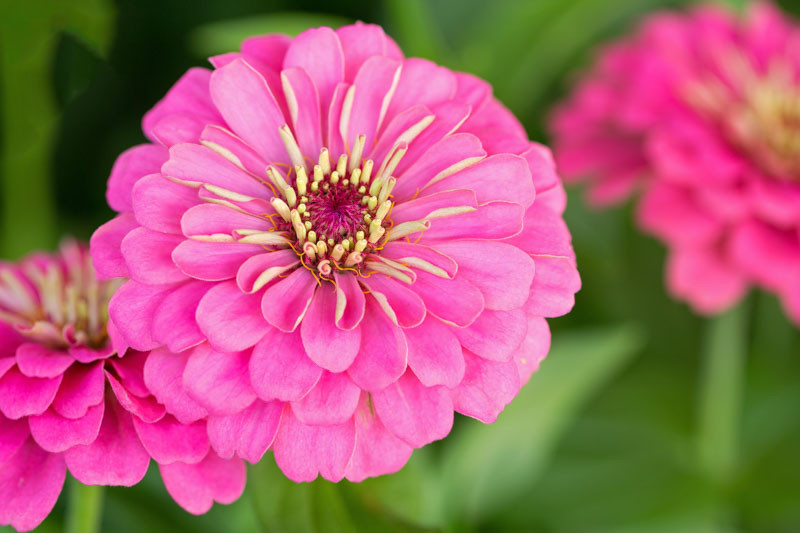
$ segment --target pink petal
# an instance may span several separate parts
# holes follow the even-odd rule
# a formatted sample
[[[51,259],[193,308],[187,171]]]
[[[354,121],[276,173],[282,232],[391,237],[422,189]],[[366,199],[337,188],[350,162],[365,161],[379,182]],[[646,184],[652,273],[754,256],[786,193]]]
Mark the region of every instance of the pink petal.
[[[519,346],[514,355],[514,360],[517,364],[518,369],[520,376],[520,381],[523,385],[528,382],[532,374],[538,369],[541,362],[546,356],[550,349],[551,337],[549,326],[547,322],[544,318],[531,315],[527,315],[527,333],[523,343]]]
[[[36,378],[53,378],[59,376],[65,372],[70,366],[74,362],[74,358],[64,351],[58,350],[52,350],[42,345],[31,343],[25,343],[17,348],[16,352],[18,369],[27,377]]]
[[[207,454],[210,448],[205,421],[200,421],[189,424],[183,424],[170,415],[168,415],[155,423],[146,423],[133,416],[134,426],[142,444],[153,459],[160,464],[168,464],[180,461],[185,463],[194,464],[202,460]]]
[[[25,416],[36,415],[43,413],[50,406],[54,399],[62,380],[62,375],[52,378],[31,378],[22,374],[18,368],[11,368],[0,379],[0,410],[7,417],[15,420]]]
[[[249,352],[223,353],[214,350],[205,343],[193,349],[184,371],[183,382],[188,393],[193,399],[208,409],[209,413],[217,415],[228,415],[233,414],[249,406],[255,399],[256,395],[250,384],[248,368]]]
[[[336,34],[340,40],[345,60],[345,80],[353,80],[363,63],[372,56],[380,56],[387,55],[387,43],[388,39],[385,35],[383,29],[377,25],[358,22],[356,24],[344,26],[336,30]]]
[[[447,277],[451,279],[456,275],[458,265],[453,259],[430,247],[423,245],[406,242],[400,240],[387,243],[381,251],[381,256],[386,258],[395,260],[405,264],[413,264],[416,266],[416,261],[421,260],[433,266],[439,277]]]
[[[286,97],[296,139],[302,153],[314,155],[319,154],[322,144],[321,115],[317,91],[314,82],[307,72],[300,67],[282,70],[281,75],[284,92]]]
[[[159,174],[153,174],[140,179],[133,188],[132,200],[136,221],[143,226],[149,229],[166,233],[181,234],[181,215],[187,210],[199,203],[196,189],[175,182],[165,178]]]
[[[505,406],[511,402],[518,392],[520,387],[520,377],[517,369],[517,365],[514,361],[502,362],[495,362],[484,359],[464,350],[464,357],[466,364],[466,369],[464,379],[451,393],[455,410],[462,414],[475,418],[485,423],[493,423]]]
[[[4,463],[10,459],[20,448],[26,441],[30,433],[28,425],[28,420],[24,419],[16,420],[11,420],[0,414],[0,464]]]
[[[422,299],[412,290],[400,282],[378,274],[364,281],[372,296],[394,324],[404,328],[412,328],[422,323],[426,314],[426,308]]]
[[[334,279],[337,289],[337,302],[339,302],[337,309],[336,326],[341,329],[346,330],[351,330],[358,326],[361,322],[365,314],[365,296],[355,276],[344,274],[334,271]],[[345,302],[344,312],[341,311],[341,301]]]
[[[454,133],[467,118],[471,111],[469,106],[459,101],[449,101],[430,107],[431,111],[435,116],[434,122],[429,126],[409,144],[408,150],[395,171],[395,176],[404,176],[411,166],[419,160],[421,156],[431,150],[444,138]],[[404,190],[404,195],[408,194],[407,198],[413,196],[414,191],[408,192]],[[453,153],[456,162],[463,160],[457,154]],[[425,183],[431,178],[434,174],[429,176]],[[442,155],[446,152],[442,150]]]
[[[494,155],[449,176],[425,188],[422,194],[430,194],[451,189],[469,189],[475,192],[479,204],[498,201],[517,203],[525,207],[531,206],[536,196],[527,161],[521,157],[509,154]]]
[[[90,445],[76,446],[66,451],[64,457],[71,474],[79,481],[85,484],[132,486],[139,482],[144,476],[149,465],[150,457],[140,442],[133,425],[132,417],[115,401],[109,401],[106,405],[102,424],[98,436]]]
[[[330,106],[336,86],[344,80],[344,55],[340,41],[333,30],[324,26],[304,31],[293,39],[287,50],[283,63],[283,69],[298,67],[306,71],[315,84],[319,97],[320,108],[322,112],[324,132],[327,119],[325,112]]]
[[[109,314],[119,332],[130,346],[136,350],[147,351],[156,347],[160,344],[153,340],[151,331],[153,317],[156,310],[170,292],[175,289],[175,285],[146,285],[133,280],[129,280],[119,288],[109,302]]]
[[[498,311],[486,310],[469,326],[465,328],[454,328],[452,331],[459,340],[462,346],[480,357],[495,361],[509,361],[524,339],[527,331],[527,319],[521,308],[510,311]]]
[[[484,297],[479,289],[473,285],[463,277],[459,275],[452,279],[441,278],[424,272],[417,271],[417,277],[415,282],[411,287],[422,299],[429,313],[450,324],[460,327],[465,327],[472,323],[484,309]]]
[[[231,191],[258,198],[267,198],[269,189],[256,178],[213,150],[203,145],[187,143],[172,146],[169,150],[169,160],[165,162],[160,171],[165,177],[178,179],[190,183],[210,184]]]
[[[352,147],[358,135],[366,135],[366,146],[371,146],[376,138],[376,134],[384,117],[389,101],[399,79],[400,63],[395,60],[380,56],[374,56],[367,59],[359,69],[353,82],[355,89],[345,140],[347,146]]]
[[[119,403],[125,410],[148,423],[152,423],[162,419],[166,413],[164,406],[156,402],[152,396],[139,397],[128,390],[113,376],[106,371],[106,377]]]
[[[475,211],[433,220],[431,228],[422,234],[423,242],[428,245],[430,241],[439,240],[471,239],[502,239],[515,236],[523,230],[525,208],[515,203],[499,202],[493,202],[479,207]]]
[[[18,531],[28,531],[34,529],[46,518],[53,508],[62,489],[66,473],[64,461],[60,455],[46,452],[29,439],[16,453],[0,467],[0,524],[9,524]]]
[[[354,422],[350,420],[343,424],[330,426],[309,426],[301,423],[287,406],[282,419],[273,447],[276,462],[285,475],[295,482],[312,481],[320,474],[329,481],[338,482],[343,478],[349,462],[354,453],[355,443]]]
[[[457,85],[456,78],[452,71],[444,67],[439,66],[425,59],[410,58],[403,62],[403,67],[396,93],[389,108],[388,116],[392,116],[414,105],[431,105],[452,99],[456,92]]]
[[[76,419],[68,419],[62,417],[50,409],[41,415],[33,416],[29,418],[30,431],[39,446],[51,453],[60,453],[78,445],[86,445],[91,443],[97,438],[104,415],[104,404],[102,402],[90,408],[83,417]]]
[[[70,356],[74,358],[77,362],[86,364],[101,360],[107,359],[116,354],[117,352],[112,343],[107,343],[105,346],[95,349],[85,346],[72,346],[67,350]]]
[[[214,204],[202,204],[193,207],[184,213],[181,219],[181,230],[184,235],[189,236],[223,234],[232,235],[237,229],[256,229],[266,231],[272,229],[272,224],[264,219],[234,210],[226,206]]]
[[[347,371],[349,375],[362,390],[373,391],[383,389],[402,375],[407,365],[408,346],[402,329],[394,325],[372,297],[367,302],[367,311],[361,325],[362,340],[358,355]]]
[[[317,284],[313,276],[305,268],[299,268],[290,275],[274,284],[264,292],[261,302],[261,310],[264,318],[271,324],[282,331],[291,332],[298,327],[311,303]]]
[[[270,328],[261,314],[259,296],[242,293],[234,281],[227,281],[216,285],[203,296],[197,308],[196,317],[200,329],[207,337],[211,345],[221,351],[239,351],[255,345]]]
[[[467,280],[482,292],[487,309],[502,310],[511,310],[522,306],[527,300],[534,277],[534,264],[529,255],[514,246],[499,242],[470,240],[437,244],[438,249],[454,259],[459,264],[458,277]]]
[[[98,228],[91,237],[90,253],[98,279],[107,279],[115,277],[125,277],[129,275],[120,247],[122,239],[138,225],[132,214],[121,214]]]
[[[532,207],[526,210],[524,218],[524,227],[521,233],[505,241],[516,246],[529,254],[559,256],[574,259],[574,254],[571,244],[571,235],[562,217],[558,214],[539,202],[539,197]]]
[[[358,328],[348,331],[336,327],[335,322],[338,301],[344,301],[337,296],[337,290],[331,285],[327,283],[316,289],[311,305],[301,324],[300,332],[305,352],[309,359],[321,367],[332,372],[341,372],[345,370],[351,365],[359,350],[361,339],[361,334]]]
[[[426,128],[435,117],[430,109],[422,105],[416,105],[399,114],[387,119],[387,123],[379,132],[373,147],[365,147],[365,154],[376,163],[380,164],[397,144],[410,142]]]
[[[204,514],[210,509],[215,501],[224,504],[230,504],[237,500],[243,492],[246,480],[246,469],[244,463],[239,458],[222,459],[212,451],[200,462],[196,464],[187,464],[179,462],[166,465],[160,465],[160,471],[165,487],[174,500],[186,511],[196,515]]]
[[[159,172],[163,163],[168,159],[168,150],[162,146],[149,144],[143,144],[132,147],[121,154],[115,162],[109,178],[106,196],[109,205],[116,211],[122,213],[128,213],[133,211],[132,198],[132,190],[135,183],[142,177]]]
[[[155,340],[165,345],[173,352],[179,352],[197,345],[205,339],[197,324],[195,317],[197,308],[201,299],[215,285],[200,281],[191,281],[176,289],[166,296],[154,313],[152,333]]]
[[[369,403],[369,395],[363,392],[359,407],[354,417],[356,432],[356,444],[354,452],[346,471],[347,479],[354,482],[359,482],[369,477],[393,473],[401,469],[407,462],[414,449],[387,430]]]
[[[125,390],[131,394],[140,398],[148,398],[151,394],[144,381],[144,367],[148,356],[147,352],[128,351],[124,356],[110,359],[106,366],[106,370],[112,370],[115,375],[114,377],[119,379],[119,384],[123,386]]]
[[[251,145],[269,161],[281,162],[287,159],[284,146],[279,136],[279,129],[286,121],[265,79],[252,66],[242,59],[238,59],[215,71],[211,76],[210,87],[212,99],[230,128]]]
[[[323,134],[326,134],[326,145],[330,153],[334,154],[339,153],[345,153],[343,134],[340,127],[343,120],[342,113],[343,104],[347,93],[350,86],[345,83],[340,83],[336,85],[328,111],[327,120],[323,111],[323,124],[327,122],[327,128],[323,125]]]
[[[291,401],[298,400],[307,394],[320,378],[322,371],[305,353],[300,332],[285,333],[271,327],[259,343],[254,348],[249,364],[250,380],[259,397],[265,401],[276,399],[283,401]]]
[[[714,250],[690,249],[676,249],[668,257],[666,277],[669,290],[677,297],[688,300],[696,311],[705,314],[717,313],[730,307],[740,300],[747,291],[749,284],[742,271]]]
[[[540,256],[534,256],[535,268],[535,274],[529,298],[525,306],[527,312],[536,316],[553,317],[565,315],[572,309],[575,300],[574,296],[581,286],[581,281],[577,270],[572,260],[564,257]]]
[[[184,424],[188,424],[207,416],[207,410],[196,402],[188,395],[183,386],[183,375],[189,355],[188,353],[171,353],[167,349],[161,348],[150,352],[144,367],[144,379],[148,388],[159,402],[165,406],[166,410]]]
[[[205,144],[209,142],[223,148],[236,155],[239,160],[246,171],[265,180],[267,179],[266,171],[267,163],[265,159],[254,149],[243,140],[227,129],[220,126],[209,125],[205,128],[200,137],[201,143]]]
[[[447,326],[434,317],[428,317],[422,324],[414,328],[404,330],[409,347],[408,362],[409,366],[422,384],[429,387],[436,385],[444,385],[449,388],[455,387],[464,377],[465,365],[461,346],[458,339]]]
[[[722,221],[712,214],[706,212],[693,196],[692,190],[663,183],[652,186],[643,196],[637,210],[637,218],[639,223],[645,230],[653,233],[672,244],[681,246],[698,245],[714,241],[723,229]]]
[[[530,144],[530,147],[520,155],[527,161],[537,196],[544,192],[549,190],[558,185],[561,181],[556,172],[556,168],[552,154],[546,146],[535,142]]]
[[[208,419],[208,436],[214,450],[223,458],[230,458],[235,455],[253,464],[258,463],[272,444],[276,436],[283,409],[284,403],[278,401],[264,402],[257,400],[246,409],[236,414],[228,416],[213,416]]]
[[[156,104],[153,109],[146,114],[142,123],[142,128],[145,134],[149,136],[152,130],[165,116],[177,113],[184,113],[204,118],[209,122],[219,122],[221,118],[211,102],[208,86],[211,73],[208,69],[195,67],[188,70],[173,86],[162,100]]]
[[[238,270],[246,260],[253,256],[264,252],[263,247],[253,244],[244,244],[232,242],[207,242],[188,239],[181,242],[172,253],[172,259],[177,267],[185,274],[199,280],[212,281],[220,281],[234,278]]]
[[[241,47],[242,54],[246,56],[253,56],[270,68],[274,70],[281,70],[284,58],[288,48],[293,39],[287,35],[277,34],[269,34],[250,37],[243,41]]]
[[[455,189],[420,197],[395,205],[391,213],[391,218],[395,225],[405,222],[439,218],[470,209],[475,210],[477,205],[474,191],[464,189]],[[454,207],[458,211],[453,211]]]
[[[175,113],[162,117],[153,127],[149,133],[149,137],[153,140],[167,147],[180,143],[197,141],[206,125],[208,124],[208,120],[191,114],[179,113]]]
[[[453,404],[447,389],[441,386],[426,387],[410,372],[406,372],[398,381],[372,395],[376,411],[384,426],[395,435],[415,448],[443,438],[449,434],[453,424]]]
[[[85,365],[75,365],[68,369],[64,375],[61,385],[53,401],[52,406],[56,413],[66,418],[76,419],[84,416],[89,408],[102,402],[105,388],[105,376],[102,362]]]
[[[271,251],[254,255],[245,261],[239,268],[236,275],[237,286],[244,292],[249,293],[257,292],[266,283],[273,280],[288,270],[298,265],[298,256],[293,250],[290,249]],[[262,274],[268,277],[261,278]],[[260,287],[256,286],[258,280]]]
[[[361,391],[345,373],[336,374],[328,372],[323,372],[322,376],[313,388],[301,399],[291,403],[293,414],[303,423],[309,425],[331,425],[342,424],[351,418],[357,406]]]
[[[131,278],[139,282],[152,285],[178,282],[187,278],[185,274],[178,269],[172,259],[172,253],[176,246],[184,240],[183,236],[166,234],[143,228],[137,228],[126,235],[121,244],[121,249],[127,265]]]

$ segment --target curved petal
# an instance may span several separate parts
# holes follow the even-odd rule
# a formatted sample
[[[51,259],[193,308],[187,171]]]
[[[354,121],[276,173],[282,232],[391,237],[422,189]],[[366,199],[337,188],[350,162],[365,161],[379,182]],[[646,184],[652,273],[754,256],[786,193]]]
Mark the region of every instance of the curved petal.
[[[307,394],[320,378],[322,371],[305,353],[299,332],[285,333],[271,327],[259,343],[254,348],[249,364],[250,380],[259,397],[266,401],[276,399],[283,401],[291,401],[298,400]]]
[[[228,416],[213,416],[208,418],[208,436],[214,450],[222,458],[230,458],[235,455],[253,464],[258,463],[274,441],[279,426],[284,404],[278,401],[265,402],[258,400],[246,409],[236,414]]]
[[[264,292],[261,302],[261,310],[264,318],[275,327],[284,332],[292,332],[299,326],[311,303],[317,284],[310,272],[303,268],[299,268],[290,275],[274,284]]]
[[[349,375],[360,388],[367,391],[376,391],[384,388],[400,377],[405,370],[407,365],[408,347],[403,330],[392,323],[372,297],[367,300],[367,311],[361,325],[362,339],[358,355],[347,371]]]
[[[337,290],[326,284],[316,289],[311,305],[301,324],[300,332],[306,354],[314,363],[331,372],[341,372],[345,370],[351,365],[357,354],[360,346],[361,336],[359,328],[344,330],[336,327],[335,320],[338,304],[345,299],[338,297]]]
[[[457,387],[451,390],[454,408],[460,413],[477,419],[485,423],[493,423],[505,406],[511,402],[518,392],[520,387],[520,377],[517,369],[517,365],[514,361],[502,362],[489,361],[464,350],[464,356],[466,367],[464,379]]]
[[[338,482],[343,478],[355,448],[355,430],[353,420],[349,420],[343,424],[330,426],[311,426],[301,423],[287,406],[282,419],[273,447],[276,463],[287,477],[296,482],[312,481],[320,474],[329,481]]]
[[[181,422],[185,424],[191,423],[207,416],[207,410],[189,396],[183,386],[183,375],[190,353],[172,353],[165,348],[161,348],[150,352],[144,367],[144,380],[148,388],[159,402],[164,405],[168,413],[174,416]]]
[[[453,328],[453,332],[463,347],[483,358],[495,361],[507,361],[511,359],[517,349],[523,341],[527,332],[527,319],[522,309],[517,309],[510,311],[500,311],[486,310],[478,317],[474,323],[465,328]]]
[[[390,278],[379,275],[374,275],[363,281],[378,304],[395,325],[405,328],[412,328],[422,323],[425,318],[426,312],[425,304],[417,293],[400,283]]]
[[[245,349],[255,345],[270,328],[261,314],[259,296],[243,293],[238,287],[235,282],[231,280],[216,285],[203,296],[197,308],[196,315],[198,326],[213,347],[221,351],[233,352]]]
[[[378,416],[387,429],[413,447],[418,448],[448,435],[453,425],[453,404],[447,389],[442,386],[426,387],[410,372],[406,372],[399,380],[382,390],[372,394],[373,402]]]
[[[535,268],[535,274],[529,298],[525,305],[526,312],[534,315],[548,317],[562,316],[569,312],[574,305],[575,299],[574,295],[581,287],[580,277],[573,261],[569,258],[545,256],[534,256]]]
[[[42,414],[52,404],[62,380],[62,375],[52,378],[31,378],[24,375],[16,367],[10,369],[0,379],[0,410],[7,417],[15,420],[26,416]]]
[[[125,277],[129,275],[121,249],[121,242],[127,234],[139,225],[132,214],[127,213],[118,216],[101,226],[93,233],[90,243],[90,252],[97,277],[102,280],[117,277]]]
[[[106,197],[111,208],[120,213],[128,213],[133,211],[132,192],[134,185],[142,177],[159,172],[163,163],[168,159],[169,153],[164,146],[150,144],[143,144],[132,147],[121,154],[114,163],[108,182]]]
[[[450,329],[434,317],[428,317],[422,324],[414,328],[404,330],[409,348],[408,365],[423,385],[430,387],[436,385],[443,385],[449,388],[455,387],[464,378],[465,365],[460,342]]]
[[[195,316],[200,301],[214,285],[206,282],[193,280],[176,289],[166,296],[154,313],[152,332],[153,338],[160,343],[164,344],[173,352],[179,352],[200,344],[205,338],[197,324]]]
[[[372,56],[365,60],[355,76],[353,83],[355,90],[349,115],[347,131],[343,133],[347,147],[353,147],[357,137],[363,134],[366,138],[366,146],[372,146],[385,115],[399,79],[401,67],[401,63],[396,60],[381,56]]]
[[[485,308],[483,293],[463,277],[458,275],[453,279],[443,279],[427,273],[418,271],[416,282],[410,287],[422,298],[428,312],[448,323],[460,327],[465,327],[473,322]]]
[[[154,313],[169,293],[177,287],[173,284],[165,285],[146,285],[133,280],[129,280],[119,288],[109,302],[109,315],[118,331],[130,347],[142,351],[152,350],[160,345],[152,336],[152,326]]]
[[[196,515],[204,514],[210,509],[215,501],[224,504],[231,504],[243,494],[246,478],[246,469],[243,461],[237,458],[223,459],[212,451],[198,464],[188,464],[179,462],[159,466],[164,485],[172,498],[185,510]]]
[[[165,116],[177,113],[185,113],[205,119],[209,122],[220,122],[221,118],[212,103],[209,93],[209,82],[211,73],[208,69],[196,67],[190,69],[176,82],[163,99],[156,104],[144,117],[142,124],[142,128],[145,134],[150,136],[152,130]]]
[[[200,202],[196,189],[175,182],[165,178],[159,174],[153,174],[140,179],[134,186],[132,196],[133,209],[137,222],[148,229],[173,234],[181,234],[180,220],[183,213]]]
[[[281,74],[282,84],[298,145],[303,153],[313,156],[320,153],[322,146],[321,114],[317,89],[312,79],[306,71],[301,68],[297,67],[283,70]]]
[[[183,236],[167,234],[140,227],[128,233],[121,243],[121,250],[127,265],[130,277],[136,281],[150,285],[173,283],[186,279],[186,275],[173,263],[172,253],[176,246],[184,240]]]
[[[221,281],[230,279],[235,277],[240,267],[250,258],[256,255],[263,254],[265,248],[254,244],[244,244],[236,242],[208,242],[188,239],[180,243],[172,253],[172,259],[177,267],[185,274],[195,279],[207,281]]]
[[[213,350],[209,345],[204,343],[193,349],[185,367],[183,377],[184,387],[192,398],[206,408],[213,415],[228,415],[233,414],[249,406],[257,397],[250,383],[248,369],[249,352],[223,353]]]
[[[104,404],[102,402],[90,408],[83,417],[75,419],[67,419],[57,414],[51,408],[41,415],[30,417],[28,421],[31,433],[39,446],[51,453],[60,453],[78,445],[86,445],[91,443],[97,438],[104,415]]]
[[[351,418],[358,404],[361,391],[345,373],[336,374],[329,372],[324,372],[314,387],[301,399],[290,404],[294,415],[303,423],[309,425],[331,425],[342,424]]]
[[[202,460],[209,451],[210,446],[206,431],[205,420],[184,425],[170,415],[166,416],[157,422],[149,423],[143,422],[137,417],[133,417],[134,426],[142,444],[153,459],[160,464],[168,464],[180,461],[184,463],[194,464]]]
[[[28,377],[35,378],[54,378],[64,373],[74,362],[74,358],[65,351],[57,350],[52,350],[43,345],[31,343],[24,343],[18,347],[16,351],[17,361],[17,366],[21,373]]]
[[[92,364],[82,365],[74,365],[65,372],[62,382],[53,401],[52,406],[56,413],[66,418],[76,419],[84,416],[90,407],[95,406],[103,401],[105,386],[105,376],[102,362]]]

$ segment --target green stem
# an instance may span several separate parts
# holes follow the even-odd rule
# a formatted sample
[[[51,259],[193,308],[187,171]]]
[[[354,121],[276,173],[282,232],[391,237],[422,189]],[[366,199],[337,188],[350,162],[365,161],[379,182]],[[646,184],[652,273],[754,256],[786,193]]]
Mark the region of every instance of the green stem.
[[[709,323],[704,355],[704,365],[701,381],[698,441],[698,459],[700,466],[712,481],[719,484],[726,484],[734,476],[737,466],[740,435],[740,415],[745,381],[746,357],[749,347],[747,321],[748,312],[746,302],[742,302],[739,306],[713,319]]]
[[[100,531],[103,507],[103,486],[86,486],[71,478],[70,483],[70,496],[67,509],[65,533],[96,533]]]

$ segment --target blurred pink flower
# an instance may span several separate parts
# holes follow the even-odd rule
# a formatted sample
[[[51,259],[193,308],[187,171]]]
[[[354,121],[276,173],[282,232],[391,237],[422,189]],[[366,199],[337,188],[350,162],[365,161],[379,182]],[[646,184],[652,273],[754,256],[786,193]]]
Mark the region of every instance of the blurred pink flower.
[[[719,6],[698,8],[687,14],[663,13],[649,17],[634,35],[608,47],[565,105],[554,116],[553,125],[559,169],[570,179],[591,179],[590,199],[601,204],[622,201],[638,188],[642,193],[637,215],[640,226],[663,240],[669,248],[667,286],[676,297],[687,300],[699,313],[715,313],[734,305],[752,284],[778,293],[793,320],[800,322],[800,27],[768,3],[758,2],[741,19]]]
[[[98,230],[92,239],[92,256],[101,275],[131,277],[110,303],[110,313],[122,336],[137,350],[150,350],[164,345],[174,353],[147,359],[144,378],[157,398],[169,407],[209,412],[210,442],[219,455],[257,462],[270,447],[281,470],[294,481],[360,479],[400,470],[415,449],[449,434],[455,410],[490,424],[517,393],[549,350],[550,334],[545,318],[568,313],[580,284],[567,228],[561,217],[566,198],[547,148],[529,141],[520,123],[495,99],[487,83],[421,59],[407,59],[378,26],[359,24],[334,30],[325,27],[309,30],[292,39],[278,34],[246,39],[240,52],[210,58],[215,70],[190,69],[144,119],[142,128],[152,143],[133,147],[119,157],[109,180],[108,201],[121,214]],[[181,380],[188,395],[177,399],[161,383]]]
[[[18,530],[32,530],[50,513],[61,491],[67,469],[80,482],[92,485],[134,485],[145,476],[151,457],[160,463],[165,484],[178,502],[190,511],[205,512],[214,498],[225,503],[237,499],[244,487],[244,463],[223,460],[210,450],[204,422],[199,416],[188,424],[180,424],[147,390],[142,370],[147,358],[164,354],[121,350],[113,326],[107,324],[107,302],[120,282],[96,280],[87,247],[70,241],[64,245],[58,255],[35,254],[16,264],[0,263],[0,524],[10,524]]]

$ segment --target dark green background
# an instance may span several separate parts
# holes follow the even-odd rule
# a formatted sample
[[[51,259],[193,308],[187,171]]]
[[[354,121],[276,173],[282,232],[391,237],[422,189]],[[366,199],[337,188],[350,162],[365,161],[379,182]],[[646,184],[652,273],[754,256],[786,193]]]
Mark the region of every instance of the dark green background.
[[[700,405],[726,408],[725,395],[704,401],[703,359],[710,320],[693,316],[688,307],[670,300],[662,287],[664,252],[661,246],[632,227],[630,206],[603,212],[586,208],[579,193],[571,190],[567,213],[584,285],[572,314],[552,321],[555,347],[543,368],[493,427],[460,417],[449,439],[417,452],[402,473],[358,484],[318,482],[296,486],[277,474],[271,456],[250,470],[247,494],[237,503],[197,518],[184,513],[167,496],[154,468],[143,484],[133,489],[107,489],[103,531],[233,531],[428,530],[579,532],[800,532],[800,336],[784,317],[774,296],[753,293],[728,323],[718,321],[726,350],[747,352],[741,408],[732,408],[740,427],[732,439],[701,426]],[[104,200],[106,178],[117,154],[142,140],[140,118],[188,67],[205,64],[205,56],[230,50],[247,34],[275,31],[295,33],[311,25],[337,25],[358,19],[382,24],[406,52],[485,77],[494,85],[497,96],[516,113],[534,139],[546,141],[547,110],[564,94],[575,71],[588,62],[596,45],[627,30],[642,13],[679,2],[656,0],[467,0],[356,2],[226,0],[217,2],[187,1],[11,0],[0,4],[1,106],[0,254],[11,259],[37,248],[53,248],[64,233],[88,239],[93,229],[112,215]],[[708,458],[696,450],[721,438],[738,452],[729,477],[708,475]],[[59,531],[64,526],[70,483],[44,530]]]

